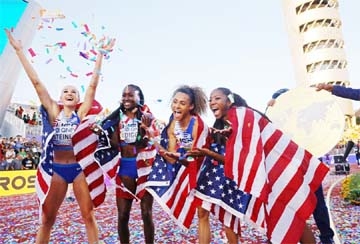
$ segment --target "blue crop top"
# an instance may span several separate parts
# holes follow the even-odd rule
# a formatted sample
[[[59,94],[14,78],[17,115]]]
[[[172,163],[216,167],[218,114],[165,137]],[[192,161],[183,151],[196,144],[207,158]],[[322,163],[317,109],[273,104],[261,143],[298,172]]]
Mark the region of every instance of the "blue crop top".
[[[53,139],[54,150],[73,150],[72,142],[71,138],[76,128],[80,123],[80,119],[74,111],[69,119],[65,116],[63,111],[62,110],[55,121],[54,126],[55,133]]]

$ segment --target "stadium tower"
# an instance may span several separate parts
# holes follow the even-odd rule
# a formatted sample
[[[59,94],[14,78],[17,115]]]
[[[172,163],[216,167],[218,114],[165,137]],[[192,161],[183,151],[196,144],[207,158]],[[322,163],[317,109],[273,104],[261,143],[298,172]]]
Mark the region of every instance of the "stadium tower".
[[[283,8],[287,30],[289,38],[289,43],[295,72],[296,86],[309,86],[324,82],[327,83],[346,86],[350,85],[347,67],[347,61],[344,48],[344,40],[342,34],[342,24],[339,12],[339,4],[337,0],[283,0]],[[354,113],[351,100],[337,98],[348,121],[350,124],[350,118]]]
[[[0,35],[0,88],[1,93],[0,104],[0,135],[9,137],[18,134],[23,135],[24,127],[23,123],[17,123],[20,121],[15,120],[14,112],[9,107],[17,82],[23,69],[12,47],[8,42],[4,31],[3,32],[3,36]],[[4,11],[0,12],[5,14],[4,18],[1,16],[0,26],[8,29],[12,28],[14,33],[13,32],[15,38],[21,40],[25,52],[30,47],[40,23],[46,19],[51,20],[66,17],[59,11],[50,11],[41,7],[42,6],[35,1],[6,1],[0,4]]]

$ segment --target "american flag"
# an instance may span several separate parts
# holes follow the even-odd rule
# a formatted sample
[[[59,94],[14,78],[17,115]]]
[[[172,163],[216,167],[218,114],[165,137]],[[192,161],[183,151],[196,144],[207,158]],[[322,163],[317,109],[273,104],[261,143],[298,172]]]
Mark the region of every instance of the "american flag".
[[[159,204],[179,226],[185,229],[189,228],[195,215],[197,203],[196,203],[192,189],[192,181],[196,180],[198,169],[202,159],[192,162],[186,167],[178,162],[171,164],[164,161],[163,157],[159,154],[157,154],[149,176],[146,189],[155,199]],[[194,138],[193,146],[201,148],[205,145],[208,132],[208,128],[199,116],[196,116],[198,121],[197,136],[198,137]],[[173,118],[171,117],[169,122],[162,132],[161,139],[161,146],[167,149],[168,139],[167,130]]]
[[[100,161],[96,160],[94,153],[95,153],[101,148],[105,146],[109,143],[108,139],[104,133],[102,133],[98,136],[89,129],[90,126],[95,123],[96,115],[88,115],[81,123],[77,128],[74,133],[72,137],[73,148],[77,162],[79,163],[85,175],[88,186],[90,193],[91,198],[95,207],[99,206],[105,199],[107,188],[105,178],[106,177],[110,180],[112,180],[116,173],[116,167],[117,163],[116,159],[114,160]]]
[[[218,204],[211,203],[210,201],[204,201],[200,199],[200,204],[202,208],[210,212],[225,226],[231,229],[237,234],[241,235],[241,223],[240,218],[231,213],[226,209],[222,207]],[[196,197],[195,201],[198,199]]]
[[[53,145],[51,140],[55,132],[52,125],[49,121],[47,112],[43,106],[40,106],[40,112],[42,116],[43,131],[42,135],[42,152],[39,163],[37,171],[37,175],[35,185],[39,203],[40,203],[40,213],[42,208],[41,207],[44,202],[46,198],[47,193],[49,189],[51,180],[53,173],[52,169],[53,155]]]
[[[104,172],[111,176],[114,167],[110,164],[101,165],[94,160],[94,153],[98,145],[98,140],[100,141],[99,146],[107,137],[103,135],[98,137],[88,127],[95,122],[95,116],[94,111],[90,111],[88,115],[84,118],[80,124],[76,129],[72,137],[72,141],[74,149],[75,156],[85,175],[88,185],[92,201],[95,207],[99,206],[104,201],[106,192],[106,186],[104,180]],[[40,108],[43,122],[43,133],[42,142],[43,150],[37,172],[36,184],[35,184],[39,202],[40,204],[40,209],[46,198],[50,185],[53,172],[52,168],[53,158],[53,147],[52,138],[55,132],[52,125],[49,121],[47,112],[42,105]],[[93,110],[98,110],[102,108],[94,108],[94,106],[99,106],[99,104],[95,101],[93,105]]]
[[[236,182],[239,189],[252,195],[245,218],[250,220],[265,230],[268,238],[273,243],[297,243],[301,237],[306,221],[315,209],[316,199],[315,192],[328,172],[329,168],[306,150],[300,147],[285,135],[263,116],[251,109],[242,107],[229,109],[228,118],[231,123],[232,131],[226,144],[225,175]]]
[[[231,228],[234,232],[240,234],[240,218],[236,216],[241,216],[246,212],[251,196],[239,190],[235,182],[224,176],[224,164],[216,161],[211,158],[206,157],[201,167],[200,173],[197,180],[197,186],[195,190],[195,196],[200,199],[201,205],[202,208],[208,210],[216,216],[224,226]],[[225,151],[225,147],[214,143],[210,146],[214,152],[224,155]]]

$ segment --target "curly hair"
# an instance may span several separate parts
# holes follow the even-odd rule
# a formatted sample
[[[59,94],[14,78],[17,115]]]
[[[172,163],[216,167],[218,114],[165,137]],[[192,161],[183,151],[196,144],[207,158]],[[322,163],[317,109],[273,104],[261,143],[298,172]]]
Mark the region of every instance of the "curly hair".
[[[207,108],[207,102],[208,100],[206,95],[202,88],[195,86],[182,85],[175,90],[172,96],[173,97],[178,93],[180,92],[188,95],[190,99],[190,104],[194,105],[194,108],[189,112],[193,115],[199,115],[206,114]]]

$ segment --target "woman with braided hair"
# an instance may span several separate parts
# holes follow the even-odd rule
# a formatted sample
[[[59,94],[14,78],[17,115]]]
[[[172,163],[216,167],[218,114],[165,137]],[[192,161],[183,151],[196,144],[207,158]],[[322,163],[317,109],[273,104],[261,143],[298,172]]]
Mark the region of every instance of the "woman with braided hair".
[[[129,84],[123,90],[120,106],[115,111],[102,121],[101,126],[102,130],[96,126],[92,129],[97,133],[102,133],[99,131],[106,131],[111,144],[111,150],[114,150],[116,155],[119,155],[117,175],[116,176],[116,201],[118,213],[118,234],[121,243],[130,243],[129,221],[132,204],[134,199],[140,201],[142,219],[144,229],[145,243],[154,243],[154,225],[152,217],[152,212],[153,198],[145,189],[146,180],[156,153],[155,147],[150,142],[148,136],[148,131],[156,121],[150,111],[144,102],[144,96],[142,90],[137,85]]]
[[[223,170],[225,179],[219,188],[224,189],[223,192],[214,191],[216,187],[211,188],[210,195],[203,191],[207,188],[208,180],[201,183],[202,171],[199,176],[196,196],[228,212],[228,220],[241,218],[255,224],[266,232],[267,237],[271,243],[314,243],[315,239],[311,231],[306,224],[306,221],[316,207],[316,197],[315,193],[329,169],[315,157],[295,143],[272,124],[270,120],[262,113],[248,106],[243,98],[226,87],[218,87],[211,92],[209,106],[213,113],[215,118],[213,133],[214,137],[214,142],[225,147],[213,147],[217,150],[211,150],[204,148],[195,148],[190,154],[194,156],[198,153],[212,159],[212,164],[223,164]],[[235,235],[231,231],[237,231],[232,226],[228,225],[231,229],[228,236],[230,242],[236,243]],[[235,192],[235,195],[227,194]],[[217,178],[221,181],[221,177]]]
[[[226,94],[227,90],[224,88],[219,88],[218,92],[212,92],[209,99],[209,107],[214,113],[216,119],[212,128],[210,128],[208,147],[195,148],[187,153],[188,156],[197,157],[205,157],[197,180],[197,185],[194,191],[196,198],[201,199],[198,203],[197,209],[199,221],[198,231],[199,235],[199,243],[211,243],[211,234],[209,218],[210,211],[223,224],[226,236],[229,244],[237,244],[241,235],[240,219],[233,214],[232,211],[241,211],[240,206],[246,206],[250,196],[238,189],[235,182],[225,177],[224,170],[225,148],[227,139],[232,129],[227,121],[222,120],[222,111],[226,110],[226,103],[220,103],[225,101],[226,97],[222,98],[218,95],[220,91]],[[247,102],[235,93],[232,98],[234,106],[247,106]],[[233,201],[230,203],[229,199]]]

